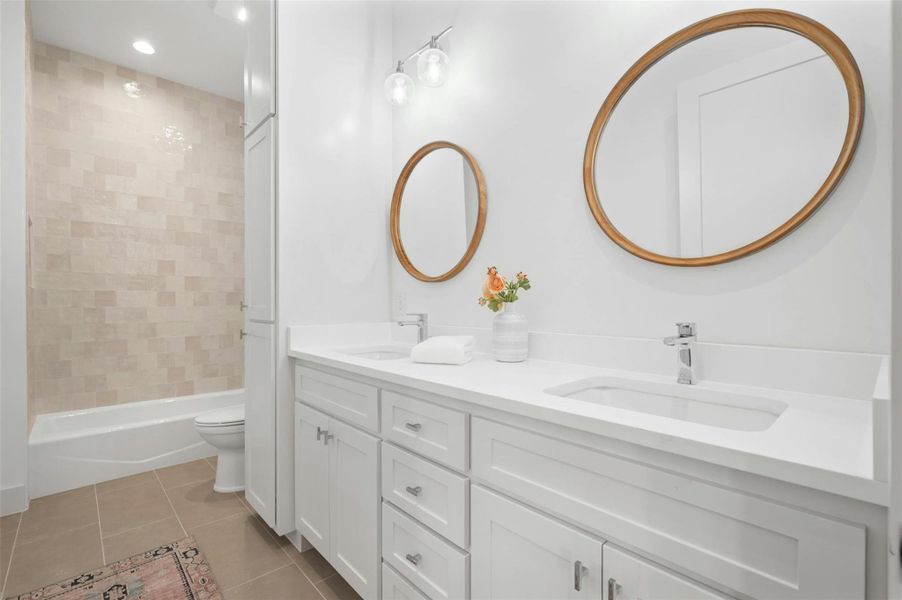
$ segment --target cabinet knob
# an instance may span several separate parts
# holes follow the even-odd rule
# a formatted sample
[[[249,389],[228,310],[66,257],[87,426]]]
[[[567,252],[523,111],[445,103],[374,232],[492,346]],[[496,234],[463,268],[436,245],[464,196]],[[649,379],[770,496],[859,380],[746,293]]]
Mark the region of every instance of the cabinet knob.
[[[608,582],[608,586],[607,600],[616,600],[620,595],[622,590],[622,586],[613,578],[609,578]]]
[[[327,430],[323,430],[320,426],[317,426],[316,438],[318,442],[319,441],[320,441],[323,435],[327,433]]]
[[[418,553],[413,555],[409,553],[405,555],[406,560],[413,564],[413,565],[417,565],[421,559],[421,555]]]
[[[243,301],[241,301],[240,306],[240,311],[242,311],[242,312],[247,309],[249,305],[247,304]]]
[[[243,338],[247,337],[248,333],[242,329],[240,331],[240,339],[245,339]]]
[[[422,428],[422,424],[418,423],[413,423],[407,422],[406,424],[405,422],[405,427],[410,430],[415,432],[419,432]]]
[[[412,486],[407,486],[406,488],[406,492],[410,494],[410,495],[417,496],[421,493],[422,489],[421,486],[411,487]]]

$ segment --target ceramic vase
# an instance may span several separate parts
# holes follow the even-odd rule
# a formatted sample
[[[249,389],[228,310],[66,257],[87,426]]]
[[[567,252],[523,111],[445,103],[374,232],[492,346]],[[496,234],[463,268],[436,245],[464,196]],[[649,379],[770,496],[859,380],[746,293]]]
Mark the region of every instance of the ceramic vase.
[[[526,317],[520,313],[516,303],[509,303],[504,305],[503,310],[494,316],[493,325],[492,349],[496,360],[503,362],[521,362],[526,360],[528,353],[528,323]]]

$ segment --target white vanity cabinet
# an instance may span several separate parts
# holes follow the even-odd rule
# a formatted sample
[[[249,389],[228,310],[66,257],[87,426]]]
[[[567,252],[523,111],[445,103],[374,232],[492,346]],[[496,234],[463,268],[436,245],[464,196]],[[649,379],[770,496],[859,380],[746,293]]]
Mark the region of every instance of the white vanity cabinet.
[[[483,600],[531,600],[598,599],[602,593],[602,541],[586,535],[573,528],[482,487],[473,485],[471,493],[472,511],[471,523],[472,537],[472,598]]]
[[[295,518],[297,530],[325,556],[337,571],[364,599],[378,599],[380,566],[378,538],[380,498],[378,477],[379,439],[305,405],[297,403],[295,417],[296,479],[295,500]]]
[[[641,448],[598,436],[363,375],[303,362],[295,367],[296,427],[296,519],[298,529],[367,600],[532,600],[592,599],[597,600],[774,600],[856,600],[879,597],[866,588],[866,529],[879,522],[863,504],[850,511],[847,500],[761,479],[752,484],[737,470],[708,471],[709,465],[669,455],[652,456]]]

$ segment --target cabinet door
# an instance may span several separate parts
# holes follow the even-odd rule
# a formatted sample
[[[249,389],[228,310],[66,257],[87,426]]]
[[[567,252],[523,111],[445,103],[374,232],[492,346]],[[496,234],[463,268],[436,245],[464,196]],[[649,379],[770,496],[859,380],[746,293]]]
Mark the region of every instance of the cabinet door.
[[[531,600],[600,598],[602,594],[602,542],[474,484],[471,489],[471,513],[472,597],[482,600]]]
[[[275,113],[275,91],[274,87],[275,65],[275,0],[258,0],[253,2],[245,2],[244,6],[247,11],[247,19],[244,25],[246,36],[244,85],[245,107],[245,134],[251,133],[264,120]]]
[[[329,434],[329,418],[321,413],[303,404],[295,403],[295,524],[297,529],[306,539],[312,543],[323,556],[329,556],[330,546],[329,463],[329,449],[325,442],[325,436]]]
[[[253,321],[274,322],[275,257],[274,233],[275,219],[274,148],[273,125],[270,119],[245,141],[245,287],[246,319]]]
[[[271,527],[275,526],[275,398],[274,325],[248,322],[244,326],[247,334],[244,340],[245,362],[245,495],[248,502],[254,509]]]
[[[378,540],[378,525],[380,501],[378,481],[379,439],[333,418],[330,422],[328,439],[330,467],[329,483],[331,511],[330,532],[330,561],[340,575],[365,599],[376,599],[379,595],[379,574],[380,556]]]
[[[608,543],[604,547],[603,555],[604,571],[604,600],[727,600],[726,596],[721,595],[618,548]]]

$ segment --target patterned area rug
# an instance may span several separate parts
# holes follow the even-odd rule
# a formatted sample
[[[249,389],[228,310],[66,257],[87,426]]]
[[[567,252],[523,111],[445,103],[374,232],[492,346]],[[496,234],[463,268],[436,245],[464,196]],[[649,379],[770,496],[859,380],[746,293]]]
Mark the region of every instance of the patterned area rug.
[[[160,547],[40,589],[15,597],[16,600],[222,600],[222,596],[213,578],[211,570],[193,538],[189,537]]]

